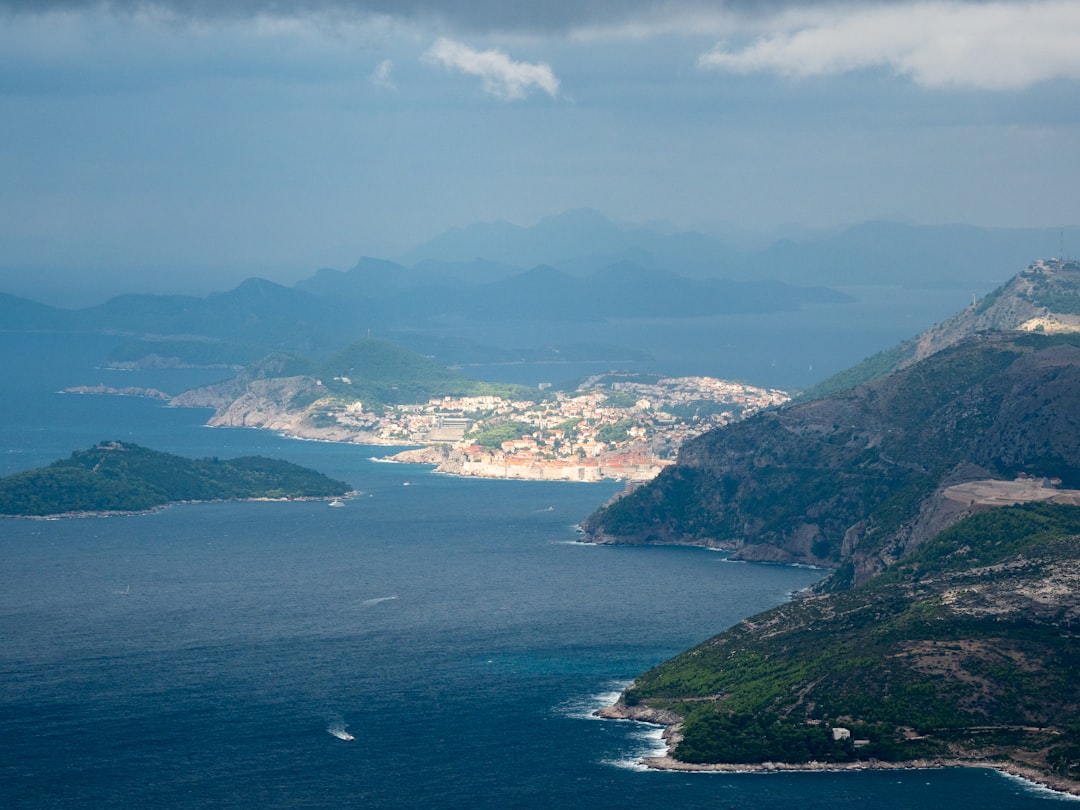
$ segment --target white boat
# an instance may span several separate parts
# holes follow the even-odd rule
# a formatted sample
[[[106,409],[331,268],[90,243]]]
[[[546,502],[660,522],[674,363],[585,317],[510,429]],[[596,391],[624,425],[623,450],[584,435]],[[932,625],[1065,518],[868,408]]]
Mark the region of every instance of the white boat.
[[[328,505],[329,507],[336,508],[342,508],[346,505],[344,502],[338,499],[333,499]]]
[[[355,737],[345,730],[345,726],[336,724],[329,727],[327,730],[332,736],[344,741],[354,741]]]

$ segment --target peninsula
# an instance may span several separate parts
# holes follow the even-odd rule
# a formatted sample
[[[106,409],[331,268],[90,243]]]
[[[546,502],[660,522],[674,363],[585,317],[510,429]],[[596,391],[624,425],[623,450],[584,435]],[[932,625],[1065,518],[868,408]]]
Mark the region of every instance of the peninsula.
[[[346,495],[351,487],[317,472],[285,461],[256,456],[224,460],[215,458],[194,460],[118,441],[106,441],[43,468],[21,472],[0,479],[0,515],[27,517],[139,512],[176,502],[257,499],[330,498]]]
[[[1075,675],[1080,659],[1075,641],[1080,619],[1080,506],[1037,503],[989,509],[962,520],[886,571],[851,590],[803,597],[745,620],[720,635],[638,677],[615,705],[600,712],[601,716],[665,724],[670,754],[646,761],[653,768],[684,770],[809,770],[896,767],[975,766],[990,767],[1080,795],[1080,726]]]
[[[210,426],[260,428],[300,438],[390,446],[422,445],[424,449],[395,454],[392,461],[435,464],[438,472],[476,477],[576,481],[622,480],[648,481],[670,464],[683,443],[702,433],[790,400],[786,392],[703,376],[681,377],[613,372],[595,375],[569,391],[473,381],[431,360],[384,341],[366,339],[350,345],[319,367],[292,360],[266,359],[237,378],[182,394],[170,402],[176,407],[213,407]]]
[[[964,765],[994,768],[1080,795],[1080,648],[1080,397],[1080,263],[1050,260],[1035,263],[990,296],[927,332],[824,386],[816,396],[702,435],[684,445],[676,462],[652,481],[604,507],[582,523],[586,538],[606,543],[691,544],[728,549],[737,559],[815,564],[835,570],[789,603],[750,618],[640,676],[603,715],[666,725],[669,754],[647,763],[659,768],[776,770]]]

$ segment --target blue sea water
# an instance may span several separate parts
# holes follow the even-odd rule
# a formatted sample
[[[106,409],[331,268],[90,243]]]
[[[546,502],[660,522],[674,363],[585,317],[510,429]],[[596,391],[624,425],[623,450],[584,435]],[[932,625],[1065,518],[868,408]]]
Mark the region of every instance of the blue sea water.
[[[349,481],[360,493],[339,510],[317,502],[196,504],[130,517],[0,521],[0,807],[281,807],[614,808],[660,805],[684,808],[841,807],[1023,808],[1062,799],[990,771],[971,769],[840,774],[675,774],[642,771],[637,760],[660,746],[656,728],[589,717],[635,674],[817,580],[820,571],[731,563],[721,554],[694,549],[592,547],[576,542],[575,524],[616,491],[616,485],[463,480],[434,475],[425,468],[377,462],[386,449],[302,442],[253,431],[204,428],[205,412],[168,409],[151,400],[57,394],[58,388],[80,384],[184,386],[214,378],[214,372],[131,373],[117,381],[94,366],[108,344],[100,338],[0,334],[7,375],[0,384],[0,474],[37,466],[108,437],[195,456],[264,453],[304,463]]]

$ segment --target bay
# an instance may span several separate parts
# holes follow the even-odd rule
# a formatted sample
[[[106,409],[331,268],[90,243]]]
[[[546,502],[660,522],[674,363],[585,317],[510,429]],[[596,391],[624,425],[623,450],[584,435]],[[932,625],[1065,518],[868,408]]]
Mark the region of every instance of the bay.
[[[817,580],[821,571],[728,562],[722,554],[697,549],[594,547],[578,543],[575,524],[616,491],[618,485],[483,481],[436,476],[425,468],[379,462],[387,449],[293,441],[262,432],[203,428],[206,412],[168,409],[151,400],[57,394],[66,385],[93,384],[101,345],[51,336],[0,336],[9,369],[0,406],[4,473],[35,466],[105,438],[122,438],[192,456],[264,453],[303,463],[346,480],[360,492],[339,510],[318,502],[197,503],[129,517],[0,521],[0,804],[5,807],[630,807],[660,803],[681,807],[879,806],[1024,807],[1062,799],[991,771],[970,769],[842,774],[683,774],[644,772],[636,762],[658,746],[657,730],[640,724],[599,721],[589,716],[635,674]]]

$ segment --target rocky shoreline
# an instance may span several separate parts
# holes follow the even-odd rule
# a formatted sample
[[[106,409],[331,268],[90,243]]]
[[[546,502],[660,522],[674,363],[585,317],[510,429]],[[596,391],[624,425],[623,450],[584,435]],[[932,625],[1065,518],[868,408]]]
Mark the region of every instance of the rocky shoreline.
[[[272,498],[266,497],[173,501],[146,509],[138,510],[117,510],[79,511],[41,515],[0,515],[0,519],[37,520],[60,520],[88,518],[128,517],[150,515],[178,505],[184,505],[214,503],[263,502],[328,502],[336,500],[346,500],[360,493],[356,491],[352,491],[341,496],[307,496]]]
[[[640,763],[650,770],[696,773],[764,773],[791,772],[842,772],[876,770],[922,770],[950,768],[988,768],[1054,792],[1080,797],[1080,782],[1048,773],[1037,768],[1016,763],[957,757],[917,759],[900,762],[873,760],[843,763],[812,762],[800,763],[767,762],[748,764],[722,763],[699,764],[683,762],[674,758],[673,752],[683,737],[680,732],[682,717],[670,710],[652,708],[645,705],[628,706],[620,698],[615,704],[595,711],[595,716],[605,719],[637,722],[664,727],[662,736],[668,748],[666,755],[654,757],[644,757]]]
[[[155,388],[129,387],[117,388],[102,384],[94,386],[76,386],[63,389],[60,393],[69,394],[87,394],[117,396],[149,398],[167,401],[172,399],[171,395]]]

